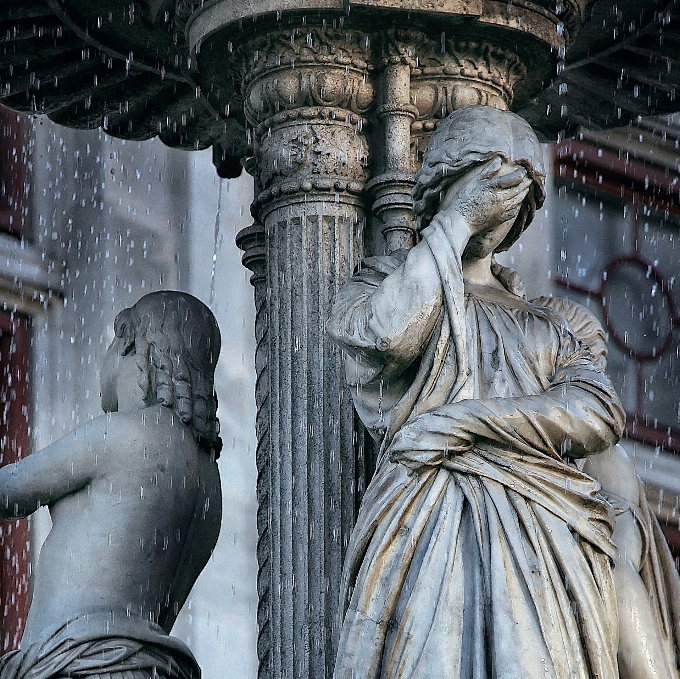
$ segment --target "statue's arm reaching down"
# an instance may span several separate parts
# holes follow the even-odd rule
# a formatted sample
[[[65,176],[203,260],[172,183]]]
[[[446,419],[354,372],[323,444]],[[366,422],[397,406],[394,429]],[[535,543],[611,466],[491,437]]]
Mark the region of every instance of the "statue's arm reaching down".
[[[556,459],[563,457],[579,458],[598,453],[618,441],[623,431],[625,416],[616,392],[605,374],[593,366],[590,354],[585,348],[578,348],[574,339],[571,351],[562,355],[548,388],[541,394],[507,398],[470,399],[448,404],[419,415],[401,428],[390,446],[390,458],[415,469],[427,465],[445,464],[447,458],[471,449],[477,444],[488,442],[511,447],[519,452],[534,455],[538,452]]]
[[[53,503],[65,496],[84,488],[105,466],[106,445],[111,426],[110,417],[104,414],[86,423],[50,445],[16,462],[0,468],[0,518],[7,519],[23,518],[31,514],[41,506]]]

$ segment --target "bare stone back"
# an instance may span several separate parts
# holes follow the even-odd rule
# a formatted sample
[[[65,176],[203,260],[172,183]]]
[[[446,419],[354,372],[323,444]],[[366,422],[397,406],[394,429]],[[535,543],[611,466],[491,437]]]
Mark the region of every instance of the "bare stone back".
[[[47,450],[25,458],[22,476],[37,480],[46,477],[44,467],[49,467],[50,488],[39,488],[37,483],[18,509],[21,516],[36,507],[38,496],[50,491],[60,493],[69,487],[74,490],[49,504],[54,525],[42,550],[34,584],[33,599],[22,646],[32,641],[43,630],[88,610],[107,609],[123,613],[131,612],[158,622],[168,633],[196,578],[207,562],[220,530],[221,494],[217,465],[196,443],[190,431],[166,407],[153,406],[141,411],[104,415],[83,426]],[[17,476],[8,467],[5,476]],[[9,490],[4,476],[1,488]]]
[[[33,598],[21,646],[26,662],[53,662],[66,674],[96,630],[97,640],[114,639],[123,622],[125,638],[141,642],[127,659],[125,670],[144,668],[154,674],[156,660],[150,661],[144,646],[150,643],[161,656],[164,667],[171,657],[190,668],[188,677],[197,669],[191,653],[177,640],[166,640],[172,625],[217,542],[221,519],[221,485],[216,459],[220,449],[213,380],[221,340],[214,317],[200,301],[185,293],[162,291],[148,294],[116,317],[115,337],[108,350],[101,371],[102,414],[46,448],[0,470],[0,518],[26,517],[41,506],[48,505],[54,524],[41,552],[33,584]],[[70,661],[59,656],[62,641],[75,645]],[[5,665],[20,669],[24,661],[16,656]],[[101,670],[107,668],[103,651]],[[45,669],[35,666],[36,677]]]

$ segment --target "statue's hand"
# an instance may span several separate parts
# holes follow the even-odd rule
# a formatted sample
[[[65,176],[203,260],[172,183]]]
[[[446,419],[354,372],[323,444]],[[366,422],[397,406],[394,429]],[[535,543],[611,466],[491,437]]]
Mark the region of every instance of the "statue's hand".
[[[475,442],[475,437],[468,431],[467,418],[464,401],[447,406],[445,415],[440,409],[434,409],[418,416],[403,426],[395,436],[389,448],[389,460],[400,463],[412,469],[440,466],[449,458],[471,450]]]
[[[461,216],[468,228],[470,236],[495,228],[503,223],[515,221],[531,186],[532,180],[524,167],[505,163],[498,157],[470,171],[450,186],[441,202],[438,217],[450,217],[454,223],[457,216]]]

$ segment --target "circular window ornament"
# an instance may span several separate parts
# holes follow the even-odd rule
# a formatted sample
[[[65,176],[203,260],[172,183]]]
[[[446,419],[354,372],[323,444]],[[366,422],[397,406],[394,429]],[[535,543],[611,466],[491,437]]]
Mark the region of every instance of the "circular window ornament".
[[[612,339],[623,351],[640,361],[653,360],[665,351],[672,341],[675,313],[673,301],[663,278],[655,267],[636,256],[627,256],[612,260],[604,271],[601,292],[605,323]]]

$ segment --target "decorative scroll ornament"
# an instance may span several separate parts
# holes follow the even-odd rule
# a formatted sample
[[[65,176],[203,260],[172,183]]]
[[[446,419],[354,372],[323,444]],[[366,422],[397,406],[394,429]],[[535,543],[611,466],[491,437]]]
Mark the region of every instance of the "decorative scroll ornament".
[[[373,86],[367,76],[372,67],[368,61],[370,57],[370,40],[362,33],[329,29],[297,27],[292,30],[274,33],[249,42],[243,49],[245,110],[248,121],[255,125],[283,110],[309,106],[337,107],[362,115],[370,109],[374,100]]]

